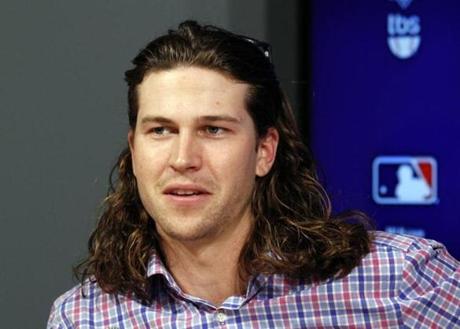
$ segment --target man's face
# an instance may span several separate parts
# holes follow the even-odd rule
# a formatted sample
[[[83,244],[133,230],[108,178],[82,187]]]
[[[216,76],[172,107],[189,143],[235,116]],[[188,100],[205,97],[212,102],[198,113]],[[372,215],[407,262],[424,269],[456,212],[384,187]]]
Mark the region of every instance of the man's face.
[[[231,232],[235,233],[251,224],[252,217],[250,203],[256,176],[263,176],[269,171],[274,160],[278,138],[277,131],[271,128],[266,136],[257,140],[254,124],[246,109],[247,84],[236,82],[215,71],[194,67],[181,67],[173,69],[150,73],[138,87],[139,111],[135,130],[129,133],[129,141],[132,154],[134,173],[136,177],[140,196],[145,208],[155,221],[158,232],[163,239],[171,239],[184,241],[213,240]]]

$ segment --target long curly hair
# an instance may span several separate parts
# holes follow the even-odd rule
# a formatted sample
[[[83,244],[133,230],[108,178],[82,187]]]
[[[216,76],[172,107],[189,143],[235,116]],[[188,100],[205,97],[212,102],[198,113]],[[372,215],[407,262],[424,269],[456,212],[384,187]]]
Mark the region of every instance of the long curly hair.
[[[247,109],[254,122],[258,136],[264,136],[270,127],[276,128],[279,134],[279,143],[275,162],[270,172],[266,176],[256,178],[252,201],[252,211],[255,219],[254,226],[240,257],[240,268],[249,274],[263,274],[282,273],[290,277],[317,281],[348,274],[370,250],[371,236],[366,228],[367,216],[357,210],[333,217],[328,196],[318,181],[311,154],[301,140],[291,107],[281,89],[274,71],[268,44],[212,26],[202,26],[193,21],[186,21],[173,30],[149,43],[133,60],[134,67],[124,74],[128,85],[129,125],[135,130],[138,110],[138,87],[147,73],[170,69],[180,66],[196,66],[215,70],[250,86],[247,98]],[[88,279],[96,281],[105,292],[133,295],[143,302],[148,302],[150,282],[146,274],[148,261],[153,250],[162,255],[154,219],[146,212],[139,198],[136,181],[133,171],[130,151],[127,146],[121,153],[111,175],[111,185],[97,227],[89,239],[89,257],[74,269],[82,284]]]

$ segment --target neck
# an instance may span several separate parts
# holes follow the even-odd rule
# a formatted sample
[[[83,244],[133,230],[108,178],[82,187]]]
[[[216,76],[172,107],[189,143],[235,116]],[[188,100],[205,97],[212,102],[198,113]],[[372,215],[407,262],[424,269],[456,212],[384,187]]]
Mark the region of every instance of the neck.
[[[242,220],[233,231],[219,236],[219,238],[196,241],[180,241],[169,239],[162,239],[161,246],[165,256],[168,268],[178,284],[184,292],[190,295],[201,298],[210,302],[217,306],[221,305],[228,297],[238,295],[244,294],[247,286],[247,276],[240,272],[239,259],[243,248],[250,233],[252,220]]]

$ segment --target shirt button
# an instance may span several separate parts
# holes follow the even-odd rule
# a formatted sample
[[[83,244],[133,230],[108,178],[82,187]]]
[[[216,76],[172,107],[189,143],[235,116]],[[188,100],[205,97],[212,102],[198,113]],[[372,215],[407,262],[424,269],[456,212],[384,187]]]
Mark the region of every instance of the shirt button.
[[[218,322],[223,323],[225,322],[227,318],[226,314],[222,311],[218,311],[216,315],[217,319]]]

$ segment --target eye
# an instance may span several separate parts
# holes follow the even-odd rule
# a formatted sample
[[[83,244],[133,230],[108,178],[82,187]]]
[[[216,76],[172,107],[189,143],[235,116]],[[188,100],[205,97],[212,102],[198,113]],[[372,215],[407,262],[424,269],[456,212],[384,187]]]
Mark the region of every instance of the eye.
[[[171,133],[171,129],[167,127],[163,126],[159,126],[157,127],[153,127],[150,131],[152,134],[160,136],[163,136],[168,134]]]
[[[224,128],[213,126],[206,126],[205,128],[205,132],[210,135],[218,135],[222,134],[225,130]]]

